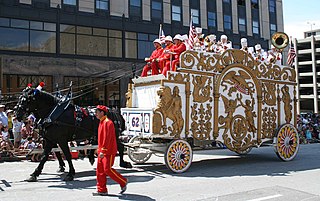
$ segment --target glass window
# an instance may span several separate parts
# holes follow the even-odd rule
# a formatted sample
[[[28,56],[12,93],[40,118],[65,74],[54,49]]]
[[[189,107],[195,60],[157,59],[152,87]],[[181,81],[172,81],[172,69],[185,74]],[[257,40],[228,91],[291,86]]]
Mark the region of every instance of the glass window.
[[[243,6],[245,6],[245,0],[238,0],[237,3],[238,1],[238,5]]]
[[[259,9],[258,0],[251,0],[251,7],[254,9]]]
[[[276,24],[272,24],[271,22],[270,27],[270,33],[271,35],[275,33],[277,31],[277,27]]]
[[[87,27],[77,26],[77,33],[80,34],[85,34],[92,35],[92,28],[91,27]]]
[[[243,18],[239,18],[239,31],[242,32],[246,32],[246,20]]]
[[[63,0],[63,4],[72,5],[76,5],[77,1],[78,0]]]
[[[224,3],[229,3],[230,4],[231,3],[230,0],[223,0]]]
[[[152,1],[152,9],[151,13],[152,15],[152,19],[160,19],[161,21],[162,17],[162,3],[157,1]]]
[[[30,33],[30,51],[34,52],[38,52],[55,53],[56,51],[56,33],[54,32],[36,31],[31,30]]]
[[[75,33],[75,26],[71,25],[61,24],[60,27],[60,32],[71,33]]]
[[[259,22],[254,20],[253,20],[252,26],[253,30],[254,35],[255,34],[259,34]]]
[[[54,23],[44,23],[44,30],[51,31],[56,31],[56,24]]]
[[[109,56],[112,57],[116,57],[121,58],[122,56],[122,35],[121,31],[113,30],[109,30],[109,39],[108,43],[109,47]]]
[[[9,24],[9,19],[7,18],[0,18],[0,26],[7,26],[8,28]]]
[[[269,10],[271,13],[275,13],[276,11],[276,4],[275,0],[269,0]]]
[[[0,27],[0,39],[1,37],[0,44],[0,49],[5,50],[24,51],[28,51],[29,49],[29,30],[16,29],[12,28],[6,28]]]
[[[141,16],[141,0],[130,0],[130,5],[129,12],[130,10],[130,15],[135,16]]]
[[[232,26],[231,16],[229,15],[224,15],[224,29],[227,29],[231,30]]]
[[[60,53],[63,54],[75,54],[75,34],[63,33],[61,33],[60,36]]]
[[[93,35],[102,36],[107,36],[107,29],[95,28],[93,28]]]
[[[107,37],[103,37],[86,35],[77,35],[77,54],[79,55],[98,56],[108,56],[108,51],[107,49],[108,45],[108,41]]]
[[[199,10],[197,9],[191,9],[192,19],[193,23],[195,24],[199,24]]]
[[[30,21],[30,29],[41,30],[43,30],[43,22],[34,21]]]
[[[208,15],[208,26],[211,27],[216,27],[216,13],[214,12],[210,12],[209,10]]]
[[[109,0],[96,0],[96,9],[105,10],[109,10]]]
[[[25,20],[11,19],[11,27],[20,28],[24,28],[28,29],[29,27],[29,21]]]
[[[181,7],[179,6],[172,5],[172,20],[175,21],[179,21],[180,23],[181,19]]]

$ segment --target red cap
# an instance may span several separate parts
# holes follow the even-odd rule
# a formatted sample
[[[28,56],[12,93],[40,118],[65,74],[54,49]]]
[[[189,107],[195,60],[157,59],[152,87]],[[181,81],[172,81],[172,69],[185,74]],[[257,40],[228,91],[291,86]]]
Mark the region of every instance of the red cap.
[[[98,105],[97,108],[98,109],[103,111],[107,113],[108,112],[108,108],[107,107],[102,105]]]
[[[39,86],[40,85],[42,87],[46,86],[45,85],[45,83],[44,82],[40,82]]]
[[[28,82],[27,87],[31,87],[30,88],[33,86],[31,85],[33,84],[29,83]]]

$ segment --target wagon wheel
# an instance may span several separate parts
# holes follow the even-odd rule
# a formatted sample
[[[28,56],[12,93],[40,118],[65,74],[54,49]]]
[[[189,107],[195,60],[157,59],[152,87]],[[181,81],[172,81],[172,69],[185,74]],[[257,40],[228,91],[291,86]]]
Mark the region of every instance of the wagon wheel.
[[[190,145],[187,141],[181,140],[174,140],[168,147],[165,154],[165,162],[167,167],[172,171],[176,173],[181,173],[186,171],[190,166],[192,162],[193,153]]]
[[[152,154],[153,153],[149,153],[141,152],[138,150],[142,148],[136,147],[134,148],[128,148],[128,156],[132,162],[139,164],[142,164],[149,160]],[[141,143],[141,138],[140,140],[139,136],[134,136],[136,137],[131,138],[129,142],[130,143]]]
[[[235,150],[234,152],[240,155],[247,155],[252,149],[252,147],[249,147],[244,150]]]
[[[299,147],[299,137],[298,133],[296,129],[293,125],[289,124],[284,124],[278,129],[275,141],[274,140],[274,145],[275,151],[277,155],[281,160],[285,161],[289,161],[293,159],[296,155],[298,151]]]

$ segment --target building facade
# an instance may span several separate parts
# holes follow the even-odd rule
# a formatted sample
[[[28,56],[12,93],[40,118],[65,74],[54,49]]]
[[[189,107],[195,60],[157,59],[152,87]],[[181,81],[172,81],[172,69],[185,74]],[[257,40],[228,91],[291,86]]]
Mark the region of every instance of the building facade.
[[[310,112],[319,113],[320,97],[320,30],[315,30],[311,31],[305,32],[305,38],[301,39],[295,39],[295,47],[297,54],[297,60],[296,58],[295,63],[297,74],[298,85],[299,87],[298,93],[299,98],[300,112]]]
[[[0,0],[0,67],[2,102],[11,102],[28,83],[36,84],[45,80],[47,91],[58,91],[57,85],[62,89],[66,89],[73,80],[73,89],[76,103],[82,105],[105,104],[111,106],[123,107],[125,103],[125,94],[129,80],[132,76],[132,72],[139,75],[144,64],[144,58],[149,56],[153,49],[152,41],[158,37],[160,23],[166,35],[185,34],[189,31],[190,13],[195,27],[202,27],[204,34],[216,34],[219,39],[222,34],[227,35],[234,48],[240,48],[240,38],[246,37],[250,46],[260,43],[264,49],[268,49],[271,35],[277,31],[283,31],[283,25],[282,0]]]

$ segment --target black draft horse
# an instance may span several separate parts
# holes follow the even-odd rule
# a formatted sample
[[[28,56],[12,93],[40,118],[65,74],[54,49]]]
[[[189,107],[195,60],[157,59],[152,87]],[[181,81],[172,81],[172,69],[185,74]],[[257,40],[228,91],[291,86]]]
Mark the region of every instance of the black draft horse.
[[[62,112],[57,119],[49,123],[43,125],[44,129],[43,138],[45,139],[44,150],[40,162],[38,166],[27,181],[37,181],[37,178],[41,173],[45,163],[46,162],[51,151],[58,143],[69,165],[69,172],[64,179],[64,181],[71,181],[74,179],[75,171],[71,159],[71,154],[67,143],[74,140],[82,140],[95,138],[97,140],[97,132],[99,120],[92,114],[88,113],[86,117],[84,116],[80,122],[77,122],[75,116],[75,105],[70,103]],[[17,106],[15,108],[16,117],[21,121],[27,113],[33,113],[37,119],[46,119],[57,105],[59,103],[60,99],[46,92],[41,91],[30,87],[25,88],[22,93],[19,99]],[[128,168],[132,167],[131,164],[123,160],[124,150],[124,145],[119,141],[119,136],[124,129],[124,125],[125,123],[121,115],[110,110],[107,116],[114,122],[117,140],[118,150],[120,158],[120,166]],[[94,159],[93,152],[90,153],[92,159],[88,158],[93,165]],[[58,156],[60,167],[64,164],[61,157]]]

